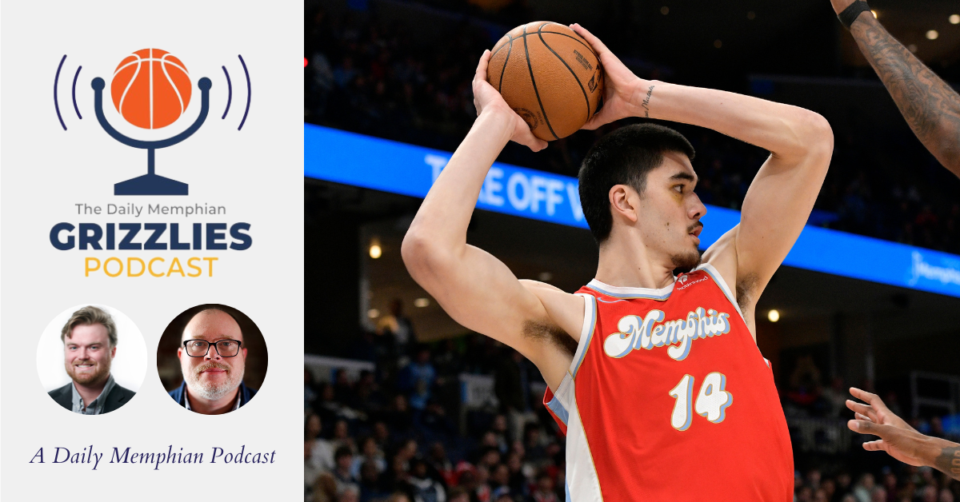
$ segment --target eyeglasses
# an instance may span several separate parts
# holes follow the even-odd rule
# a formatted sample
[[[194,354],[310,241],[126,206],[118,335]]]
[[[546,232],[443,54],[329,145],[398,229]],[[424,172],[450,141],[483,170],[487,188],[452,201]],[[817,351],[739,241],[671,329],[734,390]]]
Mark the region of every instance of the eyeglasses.
[[[233,357],[238,355],[242,342],[237,340],[222,340],[211,343],[205,340],[199,339],[193,339],[183,341],[184,348],[188,356],[193,357],[205,357],[208,353],[212,345],[221,357]]]

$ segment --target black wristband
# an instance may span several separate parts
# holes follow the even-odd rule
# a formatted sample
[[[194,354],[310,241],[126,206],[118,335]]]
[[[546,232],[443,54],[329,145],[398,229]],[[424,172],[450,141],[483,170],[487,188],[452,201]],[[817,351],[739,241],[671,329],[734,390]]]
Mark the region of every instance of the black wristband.
[[[849,30],[857,18],[864,12],[869,12],[870,9],[866,1],[856,0],[838,15],[839,19],[843,26]]]

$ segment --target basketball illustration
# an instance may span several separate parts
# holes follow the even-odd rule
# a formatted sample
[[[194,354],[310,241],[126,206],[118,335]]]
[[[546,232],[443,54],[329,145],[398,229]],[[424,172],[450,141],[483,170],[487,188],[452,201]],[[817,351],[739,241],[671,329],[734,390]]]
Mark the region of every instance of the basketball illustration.
[[[548,141],[563,138],[574,133],[596,113],[603,90],[603,73],[598,58],[590,45],[570,28],[556,23],[539,21],[517,27],[505,35],[494,47],[488,70],[488,80],[501,94],[506,102],[527,122],[536,137]]]
[[[144,129],[158,129],[168,126],[178,119],[186,109],[190,101],[192,86],[187,68],[179,59],[166,51],[153,48],[138,50],[122,60],[116,69],[111,84],[111,96],[117,110],[128,123]]]

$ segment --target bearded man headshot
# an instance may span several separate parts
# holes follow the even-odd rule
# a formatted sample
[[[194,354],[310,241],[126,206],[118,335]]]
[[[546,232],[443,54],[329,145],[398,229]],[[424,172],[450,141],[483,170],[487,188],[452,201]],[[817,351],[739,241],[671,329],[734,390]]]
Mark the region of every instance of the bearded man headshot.
[[[193,412],[210,415],[221,414],[234,411],[247,404],[257,391],[247,386],[243,382],[247,353],[240,324],[229,312],[215,308],[208,308],[197,313],[190,319],[182,333],[177,354],[182,371],[183,381],[179,387],[168,393],[180,405]]]
[[[130,401],[135,392],[122,387],[116,383],[111,373],[112,360],[116,356],[118,339],[116,325],[108,313],[98,307],[86,306],[74,312],[61,330],[61,339],[64,351],[64,367],[73,382],[49,392],[50,397],[63,407],[76,413],[87,415],[98,415],[112,412]]]

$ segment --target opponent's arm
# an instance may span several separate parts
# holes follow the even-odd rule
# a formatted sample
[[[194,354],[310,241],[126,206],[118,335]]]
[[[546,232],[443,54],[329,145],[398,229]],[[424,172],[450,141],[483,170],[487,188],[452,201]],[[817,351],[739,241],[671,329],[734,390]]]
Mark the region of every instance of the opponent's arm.
[[[583,316],[583,298],[546,288],[529,288],[523,285],[501,261],[482,250],[466,243],[467,228],[487,172],[501,151],[511,139],[538,151],[546,147],[546,143],[534,137],[525,123],[486,80],[487,64],[491,55],[488,50],[481,59],[473,84],[478,119],[428,193],[402,243],[402,256],[407,269],[416,282],[429,292],[453,319],[465,327],[496,339],[514,348],[537,365],[553,389],[558,385],[569,362],[569,354],[564,355],[562,341],[567,333],[578,338]]]
[[[704,260],[713,262],[729,284],[736,284],[738,299],[746,315],[795,242],[808,218],[825,177],[833,150],[833,136],[829,124],[821,115],[801,108],[722,91],[682,86],[656,81],[645,81],[635,76],[594,36],[578,25],[574,25],[575,31],[589,41],[598,53],[606,73],[604,107],[585,127],[594,128],[611,121],[630,116],[648,117],[706,127],[770,151],[771,155],[759,171],[749,189],[742,207],[740,226],[730,234],[722,253],[708,253]]]
[[[960,481],[960,444],[938,438],[926,436],[918,432],[889,410],[877,395],[855,388],[849,389],[853,395],[868,404],[847,400],[846,404],[849,409],[855,412],[855,419],[848,422],[848,427],[853,431],[878,436],[880,439],[864,443],[863,448],[869,451],[885,451],[896,459],[913,466],[927,466],[935,468],[955,479]]]
[[[939,162],[956,175],[960,177],[960,95],[929,69],[906,48],[887,32],[880,22],[867,11],[860,14],[849,28],[861,51],[881,79],[914,133]],[[830,0],[838,15],[852,5],[855,0]]]

